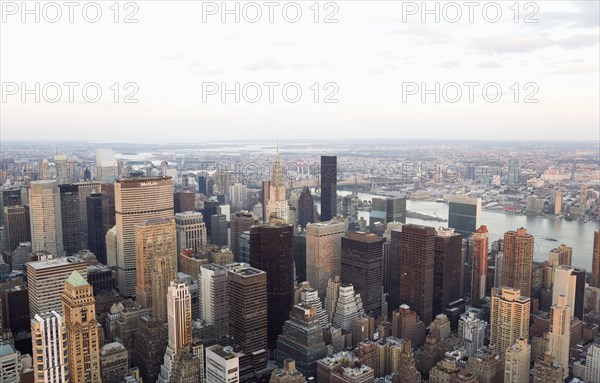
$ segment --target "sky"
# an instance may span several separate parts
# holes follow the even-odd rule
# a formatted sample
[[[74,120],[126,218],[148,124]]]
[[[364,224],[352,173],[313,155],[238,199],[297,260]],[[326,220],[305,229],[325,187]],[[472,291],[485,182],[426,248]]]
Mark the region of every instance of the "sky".
[[[458,2],[365,1],[229,2],[185,1],[75,1],[72,9],[59,2],[30,2],[31,15],[23,11],[21,2],[0,1],[0,79],[3,87],[0,108],[0,140],[65,140],[143,142],[198,142],[215,139],[378,138],[555,141],[598,142],[600,138],[599,1],[538,1]],[[71,101],[68,83],[77,82]],[[81,89],[88,83],[86,98]],[[94,103],[97,89],[102,95]]]

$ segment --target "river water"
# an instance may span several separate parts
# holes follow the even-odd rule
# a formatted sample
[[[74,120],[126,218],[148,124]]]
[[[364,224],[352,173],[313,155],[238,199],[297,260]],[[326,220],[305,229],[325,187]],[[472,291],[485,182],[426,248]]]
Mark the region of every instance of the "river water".
[[[586,223],[556,219],[507,214],[482,210],[479,225],[486,225],[490,234],[490,243],[504,236],[505,232],[523,227],[535,237],[534,259],[538,261],[547,260],[548,252],[562,243],[572,247],[573,253],[572,260],[573,266],[582,267],[590,271],[592,266],[593,242],[594,231],[600,229],[600,224],[591,221]],[[448,219],[448,205],[444,203],[416,200],[407,200],[407,210],[439,217],[444,219]],[[428,221],[414,218],[407,218],[407,223],[417,224],[436,227],[447,225],[447,222]],[[369,201],[377,195],[365,193],[358,193],[359,199]],[[359,217],[365,218],[368,223],[369,211],[359,211]],[[351,193],[347,191],[338,191],[338,195],[346,195]],[[550,241],[542,238],[553,238],[558,241]]]

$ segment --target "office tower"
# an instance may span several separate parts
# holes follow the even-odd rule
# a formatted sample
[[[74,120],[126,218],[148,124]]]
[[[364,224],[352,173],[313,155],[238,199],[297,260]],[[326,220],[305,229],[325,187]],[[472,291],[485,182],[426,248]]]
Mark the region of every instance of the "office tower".
[[[289,359],[296,361],[298,370],[303,373],[306,377],[316,377],[316,367],[317,360],[326,356],[326,347],[323,340],[322,331],[317,313],[315,307],[302,303],[291,307],[290,319],[286,321],[283,327],[283,333],[278,337],[277,342],[276,362],[278,366],[283,366],[284,360]]]
[[[481,198],[474,198],[466,196],[450,195],[444,197],[448,199],[448,204],[449,208],[448,213],[448,226],[455,229],[459,233],[466,237],[468,237],[474,233],[479,225],[479,220],[481,213]]]
[[[286,192],[285,181],[278,154],[277,153],[276,161],[273,168],[272,175],[269,185],[268,199],[266,202],[266,214],[264,218],[265,222],[268,222],[270,218],[275,217],[284,220],[285,222],[289,222],[289,206],[286,197]]]
[[[32,254],[32,249],[31,242],[20,242],[16,249],[12,253],[12,259],[11,261],[13,270],[23,270],[24,266],[29,260],[29,258]]]
[[[486,279],[488,268],[488,256],[489,234],[486,226],[482,225],[477,229],[473,235],[473,242],[474,246],[473,257],[472,282],[471,287],[471,297],[472,301],[477,301],[485,298],[486,294],[486,289],[487,283]]]
[[[248,191],[247,186],[237,182],[230,186],[229,187],[229,196],[231,203],[233,211],[238,211],[242,210],[246,208],[248,197]]]
[[[429,382],[434,383],[457,382],[457,378],[460,370],[457,360],[447,355],[441,360],[431,370],[429,374]]]
[[[439,228],[435,237],[434,258],[434,275],[433,298],[433,316],[443,312],[450,302],[453,302],[461,298],[460,290],[461,278],[462,274],[461,270],[462,266],[462,236],[454,231],[454,229],[445,229]]]
[[[275,348],[276,338],[281,332],[284,322],[288,319],[289,311],[284,309],[291,307],[293,300],[293,287],[294,283],[293,276],[294,259],[293,252],[293,226],[280,222],[273,222],[266,224],[254,226],[250,229],[250,251],[251,265],[267,273],[267,289],[268,327],[268,345],[269,349]]]
[[[206,383],[240,383],[239,361],[239,357],[233,350],[233,348],[228,346],[224,347],[223,347],[218,344],[205,348],[205,355],[206,361],[205,365],[206,375]]]
[[[193,211],[186,211],[184,212],[176,213],[175,218],[177,242],[177,257],[179,258],[184,250],[191,249],[195,253],[203,246],[207,246],[207,232],[202,213]]]
[[[521,295],[519,290],[511,288],[494,289],[492,291],[490,322],[490,345],[494,347],[495,351],[502,356],[508,347],[515,343],[520,338],[527,338],[529,333],[530,298]]]
[[[337,215],[337,156],[321,156],[321,171],[320,175],[321,189],[321,221],[328,221]]]
[[[63,239],[63,247],[66,255],[72,255],[82,249],[82,228],[80,208],[78,185],[74,184],[59,184],[62,229]]]
[[[433,303],[434,275],[436,231],[434,228],[410,224],[402,226],[400,268],[401,272],[400,285],[400,300],[415,310],[423,322],[427,325],[431,322],[433,313]]]
[[[596,382],[600,381],[600,344],[596,342],[593,342],[588,349],[587,356],[586,355],[585,380],[587,382]]]
[[[215,214],[210,216],[211,224],[211,231],[210,238],[212,244],[222,247],[228,246],[228,229],[226,217],[224,214]]]
[[[451,324],[448,318],[445,314],[438,314],[435,319],[431,322],[430,326],[430,330],[431,334],[435,336],[438,341],[445,339],[451,335]]]
[[[200,267],[199,285],[201,316],[206,323],[214,326],[216,337],[226,336],[228,334],[229,320],[229,298],[227,268],[221,265],[210,263]]]
[[[529,383],[529,372],[531,347],[527,342],[527,337],[523,338],[520,338],[514,343],[507,348],[505,356],[505,366],[504,383]]]
[[[158,177],[120,179],[115,184],[115,212],[117,232],[117,268],[119,292],[123,297],[134,297],[136,292],[136,225],[146,220],[166,218],[172,218],[174,214],[173,207],[173,182],[171,178]],[[175,246],[171,251],[175,253]]]
[[[228,271],[227,275],[229,287],[229,335],[234,344],[239,344],[245,354],[249,354],[262,349],[267,349],[267,275],[264,271],[251,267],[247,263],[227,264]]]
[[[146,315],[141,315],[137,321],[138,326],[135,329],[135,345],[133,355],[133,364],[139,368],[140,374],[144,382],[156,382],[159,375],[167,345],[168,331],[168,327],[166,323],[159,319]]]
[[[86,198],[86,202],[87,218],[86,216],[88,236],[87,234],[87,248],[94,253],[100,263],[107,264],[106,247],[105,233],[103,225],[102,214],[102,193],[93,193]]]
[[[238,251],[239,255],[239,262],[246,263],[250,263],[250,230],[243,232],[239,234],[239,247]]]
[[[198,192],[207,196],[207,177],[203,175],[199,175],[198,178]]]
[[[359,230],[358,225],[358,216],[359,198],[354,192],[353,194],[342,197],[342,216],[348,219],[349,223],[349,228],[352,230]]]
[[[571,309],[567,302],[567,297],[560,295],[551,309],[551,329],[549,335],[548,351],[563,368],[565,373],[564,378],[566,378],[568,374],[569,359],[570,339]]]
[[[62,316],[54,311],[40,315],[36,314],[31,320],[32,354],[34,373],[34,382],[39,383],[65,383],[69,381],[68,367],[67,340],[66,327]]]
[[[179,213],[189,211],[195,211],[195,192],[188,190],[179,191],[174,193],[173,197],[174,203],[174,212]]]
[[[67,346],[69,359],[68,363],[70,379],[71,382],[101,382],[99,356],[98,324],[96,320],[95,303],[92,288],[79,272],[73,271],[65,283],[61,298],[68,342]]]
[[[241,211],[232,216],[231,225],[231,251],[233,252],[236,262],[241,262],[240,257],[240,234],[246,231],[249,231],[251,226],[253,226],[256,222],[252,213],[245,211]]]
[[[403,304],[397,309],[392,312],[392,336],[398,338],[410,340],[415,347],[420,347],[424,342],[426,329],[423,321],[419,318],[418,314],[407,305]]]
[[[549,353],[544,353],[543,357],[535,361],[534,367],[532,371],[533,378],[533,382],[540,383],[563,383],[565,380],[565,378],[568,374],[568,367],[567,371],[560,365],[556,363],[553,356]]]
[[[45,250],[58,257],[63,256],[63,240],[61,210],[60,196],[57,184],[53,181],[35,181],[30,183],[30,190],[29,201],[32,244],[33,252]]]
[[[518,184],[519,180],[519,162],[518,158],[514,157],[510,157],[510,158],[508,162],[508,167],[507,184],[510,185],[514,185]]]
[[[116,225],[115,198],[115,183],[101,183],[102,209],[102,216],[104,230],[105,234],[107,232]]]
[[[330,277],[337,275],[341,275],[341,248],[342,238],[346,230],[346,226],[344,222],[330,221],[325,222],[309,223],[306,227],[306,278],[312,287],[316,289],[321,297],[325,296],[328,281]]]
[[[137,277],[136,294],[136,302],[152,309],[155,316],[166,321],[166,297],[167,289],[171,281],[175,280],[176,274],[176,230],[173,218],[161,218],[142,221],[135,228],[135,252]],[[155,301],[159,303],[159,307],[155,307]],[[158,309],[163,315],[158,315]]]
[[[298,199],[297,218],[297,225],[304,229],[308,223],[312,223],[316,222],[315,211],[315,207],[313,199],[309,188],[305,186],[300,194]]]
[[[97,148],[96,151],[96,168],[97,178],[100,182],[105,183],[113,183],[118,177],[118,163],[115,159],[112,149],[104,148]]]
[[[81,238],[82,242],[80,246],[83,249],[87,249],[88,239],[87,212],[87,197],[91,196],[92,193],[100,193],[100,183],[96,181],[92,182],[79,182],[76,184],[78,193],[79,207],[80,218],[81,232]]]
[[[101,348],[99,353],[100,359],[100,370],[102,382],[106,383],[111,382],[121,382],[124,377],[128,374],[129,368],[129,354],[127,349],[120,342],[112,342],[106,344]]]
[[[33,262],[26,263],[30,313],[30,317],[34,318],[36,314],[42,314],[53,311],[62,313],[61,299],[60,295],[63,290],[65,281],[67,280],[73,271],[77,271],[85,278],[87,278],[87,264],[81,259],[74,257],[63,257]]]
[[[327,287],[326,296],[324,302],[324,306],[330,323],[332,322],[339,297],[339,289],[341,284],[341,280],[339,276],[333,276],[329,278]]]
[[[384,266],[384,272],[387,268],[387,296],[388,306],[391,308],[398,308],[402,303],[400,294],[401,274],[401,270],[402,238],[402,227],[390,231],[388,252],[387,257],[387,265]]]
[[[53,158],[54,160],[56,171],[56,179],[58,184],[66,184],[71,182],[71,174],[70,174],[67,162],[67,156],[64,154],[55,154]]]
[[[271,181],[269,180],[263,180],[261,186],[261,196],[262,210],[263,222],[268,222],[268,214],[267,207],[270,197],[270,185]]]
[[[327,314],[320,299],[317,291],[311,287],[310,283],[306,282],[301,282],[295,292],[294,304],[303,303],[307,304],[315,308],[322,329],[324,329],[328,326],[330,322]]]
[[[0,342],[0,383],[16,383],[20,382],[21,364],[21,356],[20,352],[15,350],[12,345],[8,342]]]
[[[562,244],[557,248],[553,248],[555,249],[550,250],[548,258],[551,264],[571,266],[572,258],[572,247]]]
[[[333,281],[331,288],[337,287],[337,292],[330,294],[335,296],[337,293],[337,299],[335,302],[334,310],[330,315],[332,318],[332,323],[334,327],[339,328],[348,332],[352,332],[353,320],[364,313],[363,303],[360,294],[354,290],[354,286],[351,284],[340,284]],[[328,287],[328,293],[330,291]]]
[[[290,359],[283,360],[283,368],[275,368],[272,373],[269,382],[272,383],[306,383],[306,377],[296,368],[296,364],[294,360]]]
[[[594,231],[593,250],[593,257],[592,280],[591,287],[600,287],[600,230]]]
[[[22,193],[20,188],[13,188],[15,189],[0,190],[0,213],[3,213],[5,207],[9,207],[23,205],[28,201],[22,201]],[[4,218],[4,214],[0,214],[0,226],[5,225]]]
[[[381,315],[382,302],[381,285],[383,277],[383,249],[384,239],[378,238],[375,234],[360,232],[349,232],[341,239],[341,280],[345,283],[351,283],[355,289],[361,296],[365,312],[376,317]]]
[[[394,198],[372,198],[372,206],[368,225],[373,226],[375,222],[381,222],[384,226],[392,222],[406,223],[406,198],[402,197],[398,197]]]
[[[25,208],[22,206],[5,206],[3,210],[5,234],[5,242],[4,251],[9,253],[13,251],[18,247],[20,242],[27,241],[26,219],[25,214]]]
[[[484,346],[484,342],[488,325],[485,321],[476,317],[471,311],[467,313],[461,314],[458,324],[458,337],[464,341],[464,347],[469,355],[474,355],[478,352],[480,348]]]
[[[519,228],[516,232],[512,231],[506,232],[504,236],[503,247],[502,278],[502,286],[512,287],[517,290],[520,290],[523,296],[531,297],[531,281],[534,246],[534,237],[530,234],[528,234],[526,228]]]
[[[552,291],[552,304],[556,304],[560,296],[564,294],[566,301],[566,305],[570,307],[570,317],[574,316],[583,321],[585,288],[585,269],[575,268],[562,265],[554,268],[554,275]]]

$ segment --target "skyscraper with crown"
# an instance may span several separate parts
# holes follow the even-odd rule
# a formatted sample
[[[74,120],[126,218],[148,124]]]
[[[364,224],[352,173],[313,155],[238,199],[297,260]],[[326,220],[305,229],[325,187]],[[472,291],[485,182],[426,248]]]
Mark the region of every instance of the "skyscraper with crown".
[[[277,149],[276,161],[273,167],[269,191],[269,197],[266,208],[267,215],[266,222],[270,217],[275,217],[289,222],[289,205],[286,196],[285,180],[280,162],[279,154]]]

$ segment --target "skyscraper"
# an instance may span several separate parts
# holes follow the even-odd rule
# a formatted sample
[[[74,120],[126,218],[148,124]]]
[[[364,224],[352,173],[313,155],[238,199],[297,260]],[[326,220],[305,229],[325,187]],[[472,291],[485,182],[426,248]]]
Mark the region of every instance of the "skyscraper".
[[[73,271],[65,283],[61,297],[66,328],[69,362],[68,360],[70,382],[88,382],[93,383],[101,383],[99,353],[98,324],[96,320],[95,303],[92,288],[82,276],[77,271]]]
[[[298,199],[297,220],[297,224],[302,228],[306,228],[307,224],[316,222],[314,201],[310,192],[309,188],[305,186],[300,194]]]
[[[560,295],[551,309],[551,329],[549,335],[548,351],[561,366],[565,375],[562,377],[565,378],[568,376],[570,339],[571,310],[564,295]]]
[[[145,306],[152,309],[156,317],[166,320],[166,299],[167,289],[171,281],[175,280],[177,270],[176,261],[176,232],[173,218],[162,218],[158,219],[151,219],[140,222],[135,228],[135,247],[137,276],[136,281],[136,301]],[[157,316],[158,310],[165,314]],[[155,302],[158,302],[160,307],[155,307]]]
[[[564,265],[571,266],[572,258],[572,247],[562,244],[557,248],[555,248],[549,251],[549,259],[550,263],[558,265]]]
[[[81,239],[82,243],[80,245],[82,249],[87,249],[88,241],[87,209],[87,197],[91,196],[93,192],[94,193],[100,193],[100,183],[96,181],[92,182],[79,182],[75,185],[77,185],[79,205],[80,221],[81,228],[80,229],[81,235]]]
[[[87,278],[87,265],[82,259],[74,257],[63,257],[53,259],[26,263],[28,286],[30,317],[34,318],[36,314],[42,315],[48,312],[55,311],[62,314],[61,295],[65,282],[69,277],[73,271],[78,271],[83,278]]]
[[[316,378],[317,374],[317,361],[326,356],[326,346],[323,340],[322,330],[320,325],[318,316],[315,307],[302,303],[291,307],[290,319],[285,322],[282,333],[277,340],[277,346],[276,361],[279,366],[283,366],[284,360],[289,359],[296,361],[298,370],[308,377]]]
[[[586,363],[585,382],[596,382],[600,381],[600,344],[593,342],[588,349],[588,352],[586,358]]]
[[[5,234],[5,251],[10,253],[18,247],[20,242],[27,241],[27,232],[26,225],[25,208],[22,206],[5,206],[3,210]]]
[[[552,292],[552,305],[557,304],[560,296],[564,294],[566,301],[566,305],[568,305],[570,309],[570,317],[574,316],[583,321],[584,307],[585,283],[585,269],[575,268],[562,265],[554,268],[554,274]]]
[[[527,383],[529,382],[531,346],[527,342],[527,337],[521,338],[507,348],[505,358],[505,366],[504,383]]]
[[[240,345],[244,353],[248,354],[263,349],[267,350],[267,275],[264,271],[251,267],[247,264],[241,263],[227,265],[228,270],[229,298],[229,335],[233,342]]]
[[[507,348],[516,342],[519,338],[523,338],[527,339],[529,332],[530,298],[521,295],[521,293],[518,289],[506,288],[499,289],[493,288],[492,293],[490,320],[490,344],[499,355],[504,355]]]
[[[531,281],[534,246],[534,237],[530,234],[528,234],[526,228],[519,228],[516,232],[512,231],[506,232],[504,236],[503,248],[502,277],[502,285],[515,288],[520,291],[523,296],[531,297]]]
[[[337,156],[321,156],[321,171],[320,175],[321,189],[321,221],[328,221],[337,215]]]
[[[195,253],[203,246],[207,246],[207,239],[206,226],[204,222],[202,213],[193,211],[175,213],[175,219],[177,238],[177,254],[178,260],[183,251],[187,249],[192,249]]]
[[[406,223],[406,198],[402,197],[398,197],[394,198],[373,198],[371,212],[369,220],[369,225],[372,226],[376,222],[381,222],[384,226],[391,222],[395,222]]]
[[[168,177],[135,178],[121,179],[115,183],[115,212],[117,231],[117,267],[119,291],[122,296],[129,297],[135,296],[136,282],[136,237],[135,228],[137,224],[149,219],[172,218],[174,214],[173,207],[173,180]]]
[[[240,379],[239,356],[234,352],[232,347],[229,346],[223,347],[218,344],[205,348],[206,366],[206,383],[239,383]]]
[[[461,315],[458,324],[458,337],[464,341],[466,351],[470,355],[475,355],[484,344],[488,324],[481,319],[477,318],[473,312],[468,312]]]
[[[352,284],[332,284],[331,288],[338,288],[335,292],[332,290],[330,296],[335,296],[335,310],[329,315],[332,315],[332,323],[334,327],[342,329],[348,332],[352,332],[353,323],[355,318],[365,313],[364,312],[363,303],[360,294],[356,292]],[[331,282],[335,282],[335,278],[332,278]]]
[[[508,169],[507,184],[510,185],[514,185],[518,184],[519,180],[519,163],[518,158],[514,157],[510,157],[509,161],[508,162]]]
[[[344,283],[351,283],[355,289],[361,296],[363,302],[365,313],[376,317],[381,315],[382,303],[383,256],[383,248],[384,240],[371,233],[357,232],[348,232],[341,240],[341,278]]]
[[[240,234],[251,229],[249,228],[256,223],[256,222],[252,213],[245,211],[241,211],[232,216],[231,225],[231,251],[233,252],[235,261],[240,263]]]
[[[532,373],[534,382],[553,383],[562,383],[565,381],[565,369],[557,363],[555,363],[555,359],[550,353],[546,352],[541,359],[536,360]],[[566,373],[568,376],[568,371]]]
[[[461,298],[460,289],[462,270],[462,236],[454,231],[454,229],[443,229],[438,229],[435,237],[434,260],[434,275],[433,298],[433,315],[437,315],[443,312],[449,303],[453,302]]]
[[[74,184],[59,184],[62,229],[63,237],[63,247],[66,255],[72,255],[82,249],[82,228],[78,185]]]
[[[201,272],[199,278],[199,285],[201,316],[206,323],[215,326],[215,337],[227,336],[229,329],[229,300],[228,283],[227,268],[221,265],[210,263],[200,267]]]
[[[107,264],[105,232],[104,233],[102,210],[102,193],[93,193],[86,198],[87,222],[88,239],[87,242],[88,249],[95,254],[100,263]]]
[[[479,218],[481,214],[481,198],[474,198],[466,196],[454,195],[447,195],[449,210],[448,211],[448,226],[455,229],[459,233],[466,237],[471,236],[479,225]]]
[[[57,184],[53,181],[35,181],[30,183],[30,188],[29,203],[32,241],[32,250],[35,251],[45,250],[58,257],[64,255],[60,196]]]
[[[434,228],[410,224],[402,227],[400,271],[400,298],[402,303],[405,303],[417,312],[422,321],[427,325],[431,322],[433,314],[434,265],[435,263],[435,237],[437,233]]]
[[[39,383],[65,383],[69,381],[68,366],[67,341],[66,327],[62,316],[54,311],[40,315],[36,314],[31,320],[32,354],[34,372],[34,382]]]
[[[306,279],[322,298],[325,296],[328,280],[332,276],[341,275],[341,246],[342,238],[346,230],[346,226],[344,222],[330,221],[325,222],[313,223],[306,224]]]
[[[594,287],[600,287],[600,230],[594,231],[593,248],[593,262],[592,277],[592,281],[591,285]]]
[[[293,252],[293,226],[281,222],[273,222],[254,226],[250,229],[250,251],[251,265],[267,273],[267,289],[268,327],[268,346],[270,350],[275,348],[277,335],[281,333],[284,322],[288,319],[289,311],[283,309],[291,307],[293,300],[293,289],[294,285],[293,276],[294,259]]]
[[[115,204],[115,183],[101,183],[102,207],[102,216],[104,231],[105,234],[116,225]]]
[[[174,212],[179,213],[187,211],[195,211],[195,192],[188,190],[183,190],[174,193],[173,197],[174,201]]]
[[[289,206],[286,197],[286,186],[282,168],[280,162],[279,155],[277,154],[275,163],[273,167],[271,179],[269,185],[269,194],[266,206],[266,211],[265,222],[268,222],[270,218],[275,217],[284,220],[286,223],[289,222]]]
[[[247,186],[237,182],[229,186],[229,196],[231,203],[233,211],[236,212],[242,210],[246,208],[248,197],[248,191]]]
[[[488,256],[489,234],[486,226],[482,225],[475,232],[473,236],[474,247],[473,256],[473,264],[471,290],[471,299],[474,301],[484,299],[486,295],[488,264]]]
[[[228,246],[228,227],[226,215],[222,214],[214,214],[210,216],[211,224],[211,233],[210,235],[211,243],[220,247],[224,247]]]

